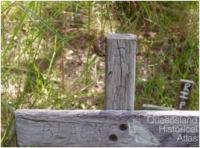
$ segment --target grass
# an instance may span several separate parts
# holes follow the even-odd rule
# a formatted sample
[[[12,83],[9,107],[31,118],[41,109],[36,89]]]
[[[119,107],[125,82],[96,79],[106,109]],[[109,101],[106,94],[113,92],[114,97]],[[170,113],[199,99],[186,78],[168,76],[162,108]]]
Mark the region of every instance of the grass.
[[[1,81],[2,85],[1,100],[1,117],[2,125],[1,132],[2,136],[1,143],[2,146],[16,146],[16,139],[15,135],[13,114],[16,109],[21,108],[75,109],[104,109],[104,80],[105,58],[98,55],[93,48],[94,40],[89,38],[91,36],[95,37],[102,33],[106,34],[110,32],[131,33],[138,35],[139,39],[139,46],[137,56],[136,91],[136,109],[141,109],[141,105],[147,103],[169,107],[174,107],[179,87],[179,79],[189,79],[195,82],[192,93],[189,110],[199,110],[199,87],[198,83],[199,79],[198,74],[199,69],[198,48],[198,28],[199,24],[198,11],[198,2],[91,2],[18,2],[20,1],[12,2],[5,1],[1,3],[1,27],[1,43],[2,47],[1,56]]]

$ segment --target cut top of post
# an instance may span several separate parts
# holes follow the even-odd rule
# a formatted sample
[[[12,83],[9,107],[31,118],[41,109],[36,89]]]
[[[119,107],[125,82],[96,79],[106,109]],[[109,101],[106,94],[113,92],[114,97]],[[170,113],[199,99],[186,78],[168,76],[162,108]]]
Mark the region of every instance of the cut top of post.
[[[135,87],[135,74],[136,56],[137,40],[137,36],[132,34],[109,34],[107,38],[106,61],[106,87],[105,85],[106,91],[105,89],[106,95],[106,109],[119,110],[132,110],[134,109]]]
[[[122,39],[129,40],[133,40],[137,41],[137,36],[133,34],[126,34],[114,33],[116,34],[113,33],[111,34],[110,34],[106,37],[109,39]]]

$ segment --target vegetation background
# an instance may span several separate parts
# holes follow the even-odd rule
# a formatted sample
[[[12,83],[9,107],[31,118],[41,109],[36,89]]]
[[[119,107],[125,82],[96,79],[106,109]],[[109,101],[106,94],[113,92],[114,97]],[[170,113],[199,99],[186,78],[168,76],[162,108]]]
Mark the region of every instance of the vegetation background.
[[[13,112],[17,109],[21,108],[60,109],[104,109],[104,77],[105,61],[103,48],[98,48],[98,42],[102,35],[106,35],[111,32],[126,33],[132,33],[137,35],[139,39],[139,46],[137,55],[136,96],[136,109],[141,109],[141,104],[146,103],[170,107],[174,107],[180,83],[179,79],[189,79],[195,82],[192,93],[190,105],[190,110],[199,110],[199,83],[198,70],[199,66],[198,39],[199,32],[198,28],[199,24],[199,5],[198,1],[194,2],[109,2],[88,2],[84,1],[80,2],[27,2],[5,1],[1,3],[1,108],[1,146],[16,146],[16,139],[14,127],[14,119]]]

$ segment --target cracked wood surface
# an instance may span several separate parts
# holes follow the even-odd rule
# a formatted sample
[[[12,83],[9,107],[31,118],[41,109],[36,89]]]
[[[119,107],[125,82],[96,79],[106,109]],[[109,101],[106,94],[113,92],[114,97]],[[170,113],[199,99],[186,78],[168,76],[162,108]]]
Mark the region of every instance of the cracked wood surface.
[[[133,110],[134,108],[135,86],[135,74],[136,54],[137,42],[137,38],[135,35],[131,34],[110,34],[107,38],[106,62],[106,79],[105,84],[106,90],[106,109],[121,110]]]
[[[95,110],[25,110],[17,110],[15,113],[17,136],[18,146],[46,146],[50,147],[52,146],[56,147],[67,146],[198,146],[199,140],[199,112],[195,111],[142,111],[108,110],[103,111]],[[176,132],[172,132],[173,127],[180,130]]]

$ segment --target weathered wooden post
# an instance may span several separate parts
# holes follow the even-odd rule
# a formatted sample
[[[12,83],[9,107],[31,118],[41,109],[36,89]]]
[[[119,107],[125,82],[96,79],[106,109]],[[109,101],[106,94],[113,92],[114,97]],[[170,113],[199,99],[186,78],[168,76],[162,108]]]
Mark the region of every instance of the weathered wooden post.
[[[106,97],[106,109],[125,110],[132,110],[134,109],[135,87],[135,76],[136,58],[137,38],[135,35],[131,34],[110,34],[107,38],[106,62],[106,79],[105,83],[106,91],[105,89]]]

